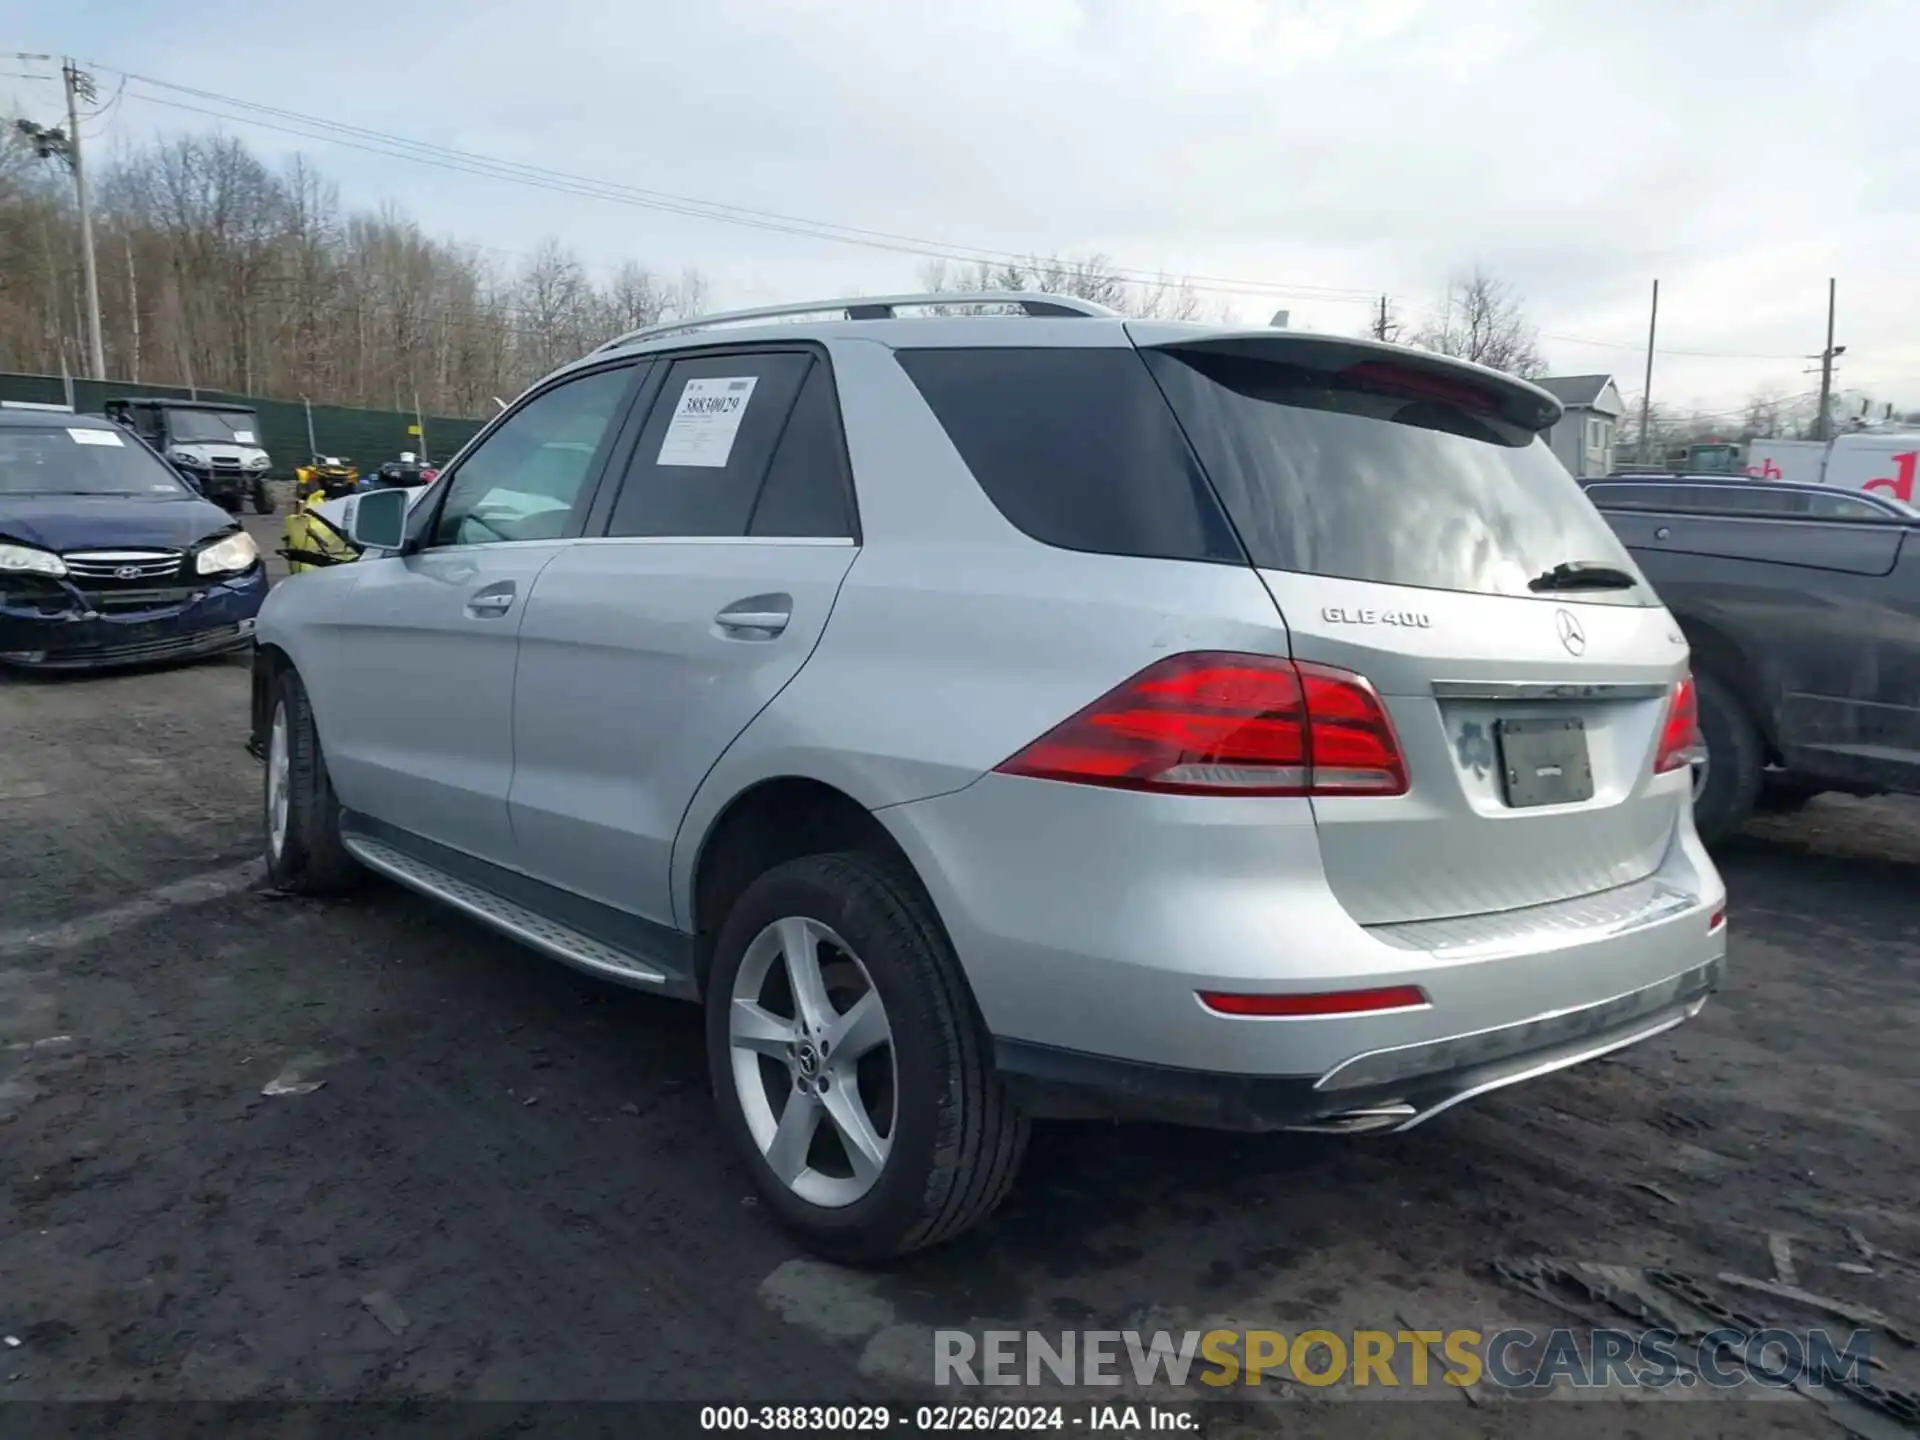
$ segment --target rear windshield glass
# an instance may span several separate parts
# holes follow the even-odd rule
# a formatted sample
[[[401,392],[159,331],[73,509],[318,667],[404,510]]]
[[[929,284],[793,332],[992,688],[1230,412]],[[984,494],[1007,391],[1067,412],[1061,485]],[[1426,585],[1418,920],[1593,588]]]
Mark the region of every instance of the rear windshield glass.
[[[1565,562],[1608,566],[1639,576],[1623,546],[1545,443],[1526,430],[1443,399],[1290,364],[1190,351],[1147,351],[1146,357],[1256,565],[1264,568],[1451,591],[1535,597],[1528,583]],[[1644,582],[1629,590],[1580,590],[1581,602],[1657,604]]]
[[[174,496],[191,494],[166,466],[136,440],[115,429],[84,427],[24,427],[0,426],[0,495],[45,495],[52,494]]]

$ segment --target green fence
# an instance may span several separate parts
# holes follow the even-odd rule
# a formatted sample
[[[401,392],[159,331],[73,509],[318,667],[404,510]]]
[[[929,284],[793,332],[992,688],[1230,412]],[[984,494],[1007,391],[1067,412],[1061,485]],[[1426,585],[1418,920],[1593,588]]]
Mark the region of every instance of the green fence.
[[[308,409],[302,402],[267,399],[222,391],[51,376],[0,373],[0,400],[71,405],[78,413],[101,414],[108,399],[144,397],[238,404],[257,411],[262,441],[273,463],[272,473],[285,479],[317,449],[320,454],[347,458],[367,470],[410,450],[444,462],[484,424],[483,420],[428,415],[418,422],[410,413],[324,405],[311,406],[313,445],[308,444]],[[425,431],[424,438],[408,432],[418,423]]]

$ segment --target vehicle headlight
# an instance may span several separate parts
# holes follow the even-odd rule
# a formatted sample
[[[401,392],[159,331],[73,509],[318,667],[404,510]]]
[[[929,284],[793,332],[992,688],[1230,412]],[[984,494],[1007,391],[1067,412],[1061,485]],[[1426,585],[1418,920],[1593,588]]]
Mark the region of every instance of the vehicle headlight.
[[[190,453],[183,450],[175,449],[167,451],[167,459],[178,465],[192,466],[198,463],[197,458]]]
[[[68,572],[66,564],[57,554],[35,548],[8,543],[0,543],[0,573],[16,574],[23,573],[63,578]]]
[[[270,467],[270,458],[265,454],[247,459],[246,465],[248,469],[257,470],[264,470]]]
[[[259,559],[259,551],[251,536],[241,530],[202,550],[196,559],[196,571],[203,575],[232,573],[247,570]]]

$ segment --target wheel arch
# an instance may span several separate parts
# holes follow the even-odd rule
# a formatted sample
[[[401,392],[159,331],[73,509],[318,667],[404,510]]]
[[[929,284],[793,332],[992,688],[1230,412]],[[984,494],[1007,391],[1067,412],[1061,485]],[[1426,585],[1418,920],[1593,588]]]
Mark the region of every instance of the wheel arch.
[[[695,942],[695,982],[704,991],[715,939],[731,903],[757,876],[779,864],[808,855],[858,849],[882,855],[912,880],[939,917],[932,896],[906,851],[875,812],[845,790],[824,781],[801,775],[784,775],[760,779],[739,791],[718,810],[691,852],[691,861],[676,901]]]
[[[275,681],[283,671],[294,668],[291,659],[283,649],[271,642],[257,642],[253,651],[250,688],[250,727],[248,749],[258,758],[264,758]]]

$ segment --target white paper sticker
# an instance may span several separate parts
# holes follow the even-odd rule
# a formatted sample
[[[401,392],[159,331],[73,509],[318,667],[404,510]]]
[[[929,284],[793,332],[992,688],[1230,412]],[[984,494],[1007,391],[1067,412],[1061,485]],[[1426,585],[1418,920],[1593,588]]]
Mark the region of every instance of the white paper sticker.
[[[76,444],[97,446],[120,447],[124,444],[119,434],[113,430],[82,428],[69,428],[68,432]]]
[[[688,379],[663,440],[656,463],[662,466],[725,468],[738,432],[758,377]]]
[[[234,435],[234,443],[245,445],[256,445],[255,433],[250,430],[235,430]]]

